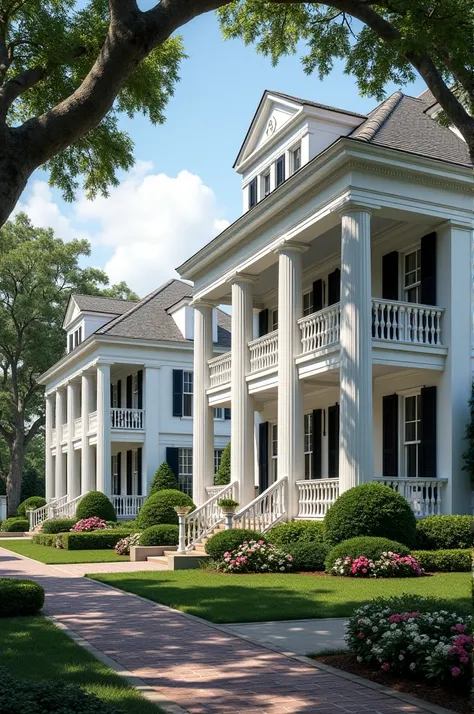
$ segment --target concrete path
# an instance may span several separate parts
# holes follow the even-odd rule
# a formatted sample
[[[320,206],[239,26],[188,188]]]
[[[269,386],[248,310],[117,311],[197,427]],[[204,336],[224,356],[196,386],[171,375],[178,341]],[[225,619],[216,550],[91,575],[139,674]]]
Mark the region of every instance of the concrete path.
[[[233,632],[254,642],[270,646],[282,652],[303,655],[330,649],[346,649],[346,644],[344,639],[346,618],[331,618],[329,619],[317,619],[255,623],[233,624],[225,626],[226,631]]]
[[[80,577],[17,555],[0,547],[0,576],[29,577],[42,584],[46,591],[46,613],[138,677],[150,687],[160,692],[191,714],[377,714],[395,714],[403,711],[418,714],[430,710],[430,706],[398,697],[374,685],[367,685],[349,675],[341,676],[327,670],[264,648],[224,632],[200,620]]]
[[[83,563],[61,564],[48,565],[52,570],[76,576],[83,576],[89,573],[93,573],[136,572],[145,571],[168,570],[165,566],[144,561],[132,562],[115,562],[94,563]]]

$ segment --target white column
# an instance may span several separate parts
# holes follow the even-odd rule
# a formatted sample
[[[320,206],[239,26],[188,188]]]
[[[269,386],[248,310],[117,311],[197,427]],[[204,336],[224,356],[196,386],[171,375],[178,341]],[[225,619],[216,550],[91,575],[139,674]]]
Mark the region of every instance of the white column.
[[[94,489],[93,477],[94,463],[93,465],[94,455],[93,448],[89,444],[88,432],[89,428],[89,421],[90,405],[92,400],[93,380],[93,375],[84,373],[81,379],[81,412],[82,432],[81,455],[81,494]]]
[[[253,398],[249,395],[246,377],[250,370],[250,358],[248,344],[252,339],[253,317],[252,286],[254,280],[253,276],[240,275],[235,276],[232,280],[232,315],[231,330],[232,334],[231,365],[231,406],[232,410],[231,429],[231,479],[239,483],[237,500],[241,506],[245,506],[255,498],[254,481],[254,413]]]
[[[110,406],[110,364],[97,364],[97,453],[96,476],[96,489],[110,496],[111,492],[111,429]]]
[[[67,386],[67,420],[68,428],[67,451],[67,492],[70,501],[79,495],[79,484],[76,478],[76,463],[74,451],[74,425],[76,410],[76,385],[70,381]]]
[[[287,243],[279,249],[278,304],[278,478],[288,477],[288,497],[287,510],[289,519],[295,517],[298,509],[296,481],[304,478],[304,422],[302,392],[302,388],[294,358],[301,352],[301,335],[297,321],[303,315],[302,300],[302,254],[308,246],[295,243]]]
[[[53,460],[51,448],[52,447],[53,409],[53,394],[46,395],[45,414],[45,492],[46,500],[49,501],[55,497],[55,475],[53,471]]]
[[[341,493],[359,484],[373,479],[373,429],[372,406],[372,316],[371,293],[371,214],[366,208],[349,206],[341,212],[342,228],[341,251],[341,318],[340,341],[340,431],[339,454],[339,488]]]
[[[160,390],[160,369],[158,366],[146,365],[144,377],[144,409],[145,441],[143,445],[142,478],[142,492],[145,496],[148,492],[149,486],[159,465],[160,408],[159,406]]]
[[[193,414],[193,498],[198,506],[208,500],[207,487],[213,485],[214,477],[214,429],[213,408],[209,406],[208,396],[206,392],[209,386],[209,370],[208,361],[213,355],[213,307],[211,303],[198,302],[193,304],[194,310],[194,391]]]
[[[63,459],[61,443],[62,439],[62,429],[64,418],[64,395],[65,397],[64,390],[58,388],[56,391],[56,449],[55,472],[55,498],[59,498],[67,494],[66,483],[64,478],[63,467],[64,459]]]

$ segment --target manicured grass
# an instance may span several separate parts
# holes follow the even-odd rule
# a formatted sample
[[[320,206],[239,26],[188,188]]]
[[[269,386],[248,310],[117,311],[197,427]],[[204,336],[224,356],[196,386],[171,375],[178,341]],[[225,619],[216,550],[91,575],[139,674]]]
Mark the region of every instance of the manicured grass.
[[[145,699],[114,672],[73,641],[50,621],[42,617],[19,617],[0,619],[0,663],[15,676],[22,679],[37,681],[46,679],[79,685],[88,692],[94,694],[104,701],[128,714],[159,714],[163,710]]]
[[[98,574],[87,576],[97,580],[216,623],[226,623],[350,616],[354,609],[379,596],[399,595],[405,593],[444,598],[459,612],[471,612],[470,573],[450,573],[419,578],[372,580],[353,579],[309,574],[280,574],[246,575],[224,574],[196,570],[186,571],[168,571]]]
[[[37,545],[28,540],[11,542],[1,541],[0,547],[5,548],[19,554],[39,561],[46,564],[90,563],[105,562],[129,562],[129,556],[118,556],[114,549],[94,550],[87,550],[71,551],[58,549],[48,546]]]

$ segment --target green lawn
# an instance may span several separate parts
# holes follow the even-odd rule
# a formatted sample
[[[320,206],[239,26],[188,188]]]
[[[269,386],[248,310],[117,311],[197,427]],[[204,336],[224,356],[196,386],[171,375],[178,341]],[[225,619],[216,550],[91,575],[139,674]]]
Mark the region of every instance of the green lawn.
[[[0,547],[5,548],[19,554],[39,561],[46,564],[90,563],[103,562],[129,562],[129,556],[118,556],[114,549],[94,550],[83,550],[73,551],[57,549],[53,547],[34,544],[30,540],[20,541],[11,542],[1,541]]]
[[[0,663],[18,678],[36,681],[46,679],[79,685],[91,693],[127,714],[159,714],[163,710],[145,699],[114,672],[73,641],[50,621],[42,617],[18,617],[0,619]]]
[[[87,576],[94,579],[217,623],[226,623],[350,616],[354,609],[379,596],[388,596],[406,593],[445,598],[456,611],[471,612],[471,577],[469,573],[456,573],[442,574],[420,578],[369,580],[339,578],[321,575],[286,574],[242,575],[215,573],[197,570],[184,571],[167,571],[99,574]]]

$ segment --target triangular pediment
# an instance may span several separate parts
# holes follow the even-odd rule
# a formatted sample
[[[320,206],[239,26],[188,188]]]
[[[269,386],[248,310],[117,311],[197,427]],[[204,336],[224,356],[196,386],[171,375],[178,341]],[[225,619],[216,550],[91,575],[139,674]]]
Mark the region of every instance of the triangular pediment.
[[[67,307],[65,316],[63,322],[63,328],[66,329],[72,323],[76,320],[80,313],[80,310],[77,304],[73,295],[71,295],[69,299]]]

